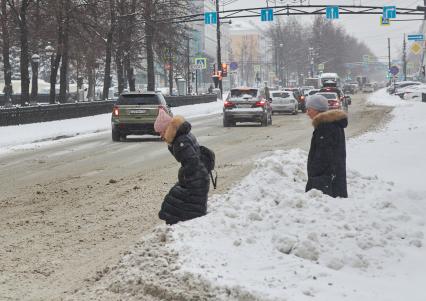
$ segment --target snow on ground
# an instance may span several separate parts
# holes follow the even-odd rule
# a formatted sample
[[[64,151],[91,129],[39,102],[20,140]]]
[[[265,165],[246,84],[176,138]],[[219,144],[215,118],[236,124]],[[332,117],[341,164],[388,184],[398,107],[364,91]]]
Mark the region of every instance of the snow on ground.
[[[377,105],[390,106],[394,107],[404,105],[404,104],[399,96],[391,95],[390,95],[386,92],[386,88],[376,91],[376,92],[369,95],[367,102],[373,105]]]
[[[389,103],[389,105],[397,107],[392,112],[393,121],[388,124],[384,130],[377,133],[373,132],[368,133],[359,138],[350,141],[348,150],[349,168],[355,169],[365,174],[378,175],[381,179],[390,180],[407,189],[417,189],[425,186],[425,182],[426,142],[425,138],[426,136],[426,103],[405,101],[396,96],[390,96],[381,90],[374,94],[369,98],[369,102],[373,104],[382,104]]]
[[[407,104],[385,95],[380,91],[370,97],[371,103],[395,105],[394,118],[386,128],[376,133],[370,133],[348,143],[348,186],[350,195],[349,199],[333,199],[315,190],[304,194],[307,154],[302,150],[277,151],[256,163],[256,168],[238,185],[226,194],[213,197],[210,201],[209,214],[204,217],[173,226],[170,250],[178,253],[181,267],[177,274],[188,273],[199,276],[212,286],[238,288],[259,296],[259,300],[332,300],[397,301],[404,300],[425,301],[426,294],[422,286],[426,276],[425,224],[426,204],[423,172],[426,168],[426,159],[421,160],[425,147],[426,120],[420,118],[426,114],[426,104],[418,103]]]
[[[138,300],[138,291],[151,292],[153,296],[161,295],[163,300],[231,300],[342,301],[399,301],[403,300],[426,301],[426,293],[423,288],[426,277],[425,235],[426,231],[426,192],[419,170],[426,170],[426,160],[419,160],[418,154],[425,142],[426,122],[419,118],[426,113],[426,104],[399,102],[380,91],[370,96],[370,102],[396,106],[393,120],[384,128],[348,142],[348,185],[350,197],[346,199],[333,199],[315,190],[305,193],[307,152],[300,150],[276,151],[256,162],[254,170],[228,193],[214,196],[209,200],[208,215],[169,227],[159,226],[149,238],[139,244],[123,258],[117,267],[100,282],[94,294],[100,300],[109,292],[131,300]]]
[[[14,126],[0,127],[0,153],[18,148],[32,147],[41,142],[56,140],[61,138],[79,136],[105,131],[109,131],[111,127],[111,113],[94,116],[47,122]],[[173,115],[181,115],[189,119],[197,117],[220,113],[224,102],[218,101],[210,103],[185,106],[172,108]]]

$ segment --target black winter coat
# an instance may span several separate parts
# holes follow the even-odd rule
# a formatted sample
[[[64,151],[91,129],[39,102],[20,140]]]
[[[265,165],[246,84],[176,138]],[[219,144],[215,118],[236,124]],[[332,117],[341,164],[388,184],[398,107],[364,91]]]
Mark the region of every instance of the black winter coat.
[[[191,129],[191,125],[180,116],[175,116],[166,131],[165,140],[169,143],[169,150],[175,158],[181,165],[178,175],[178,182],[174,185],[166,196],[162,204],[159,214],[159,218],[166,221],[167,224],[174,224],[180,221],[188,220],[205,215],[207,210],[207,203],[210,181],[209,175],[204,165],[200,160],[200,152],[199,145],[195,137],[190,133]]]
[[[311,141],[311,145],[308,158],[307,170],[308,172],[308,181],[306,187],[306,191],[316,188],[333,197],[348,197],[347,189],[346,170],[346,147],[345,134],[344,129],[348,126],[348,121],[346,113],[340,110],[331,110],[317,115],[313,120],[314,131]]]

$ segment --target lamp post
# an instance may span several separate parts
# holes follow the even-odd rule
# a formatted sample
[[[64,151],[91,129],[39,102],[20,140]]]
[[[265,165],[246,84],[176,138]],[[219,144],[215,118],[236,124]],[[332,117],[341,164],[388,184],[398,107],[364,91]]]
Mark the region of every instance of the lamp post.
[[[47,45],[45,49],[45,52],[48,57],[50,57],[50,70],[51,68],[50,75],[50,87],[49,102],[50,104],[54,104],[55,103],[56,87],[56,77],[54,74],[54,55],[54,50],[55,50],[51,45]]]
[[[31,58],[32,68],[32,79],[31,98],[31,103],[35,103],[37,102],[38,88],[38,69],[40,60],[40,56],[37,54],[33,54]]]

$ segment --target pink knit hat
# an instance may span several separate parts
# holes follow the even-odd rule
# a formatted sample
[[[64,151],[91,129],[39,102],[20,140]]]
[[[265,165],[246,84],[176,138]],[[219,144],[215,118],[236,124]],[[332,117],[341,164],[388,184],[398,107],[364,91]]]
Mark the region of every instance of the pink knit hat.
[[[160,133],[165,132],[165,131],[172,120],[172,117],[163,109],[159,109],[159,113],[155,121],[154,126],[154,130],[158,133]]]

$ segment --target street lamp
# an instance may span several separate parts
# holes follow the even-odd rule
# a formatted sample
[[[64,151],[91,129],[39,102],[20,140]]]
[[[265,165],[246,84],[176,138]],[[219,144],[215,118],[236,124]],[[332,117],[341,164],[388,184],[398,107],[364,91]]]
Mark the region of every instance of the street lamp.
[[[32,65],[32,82],[31,97],[31,101],[32,103],[36,103],[37,102],[38,88],[38,69],[40,60],[40,56],[37,54],[33,54],[31,58]]]
[[[50,104],[54,104],[55,103],[56,85],[56,77],[54,73],[54,53],[55,49],[50,45],[49,45],[45,47],[45,52],[48,57],[50,57],[51,62],[50,65],[51,72],[50,73],[50,87],[49,102]]]

